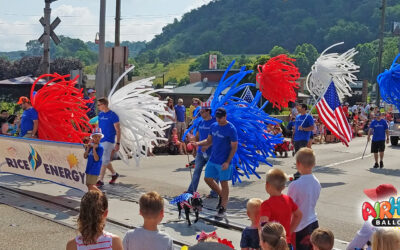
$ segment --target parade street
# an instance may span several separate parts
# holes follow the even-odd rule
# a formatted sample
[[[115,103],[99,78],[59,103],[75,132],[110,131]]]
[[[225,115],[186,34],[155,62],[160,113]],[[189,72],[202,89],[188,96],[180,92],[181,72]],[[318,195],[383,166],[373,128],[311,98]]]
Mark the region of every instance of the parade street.
[[[387,145],[384,169],[372,169],[373,161],[368,148],[363,160],[361,158],[366,142],[366,137],[354,139],[348,148],[339,143],[329,144],[313,145],[317,158],[317,165],[314,172],[323,187],[317,205],[318,218],[321,226],[330,228],[335,234],[335,247],[342,250],[345,246],[344,241],[350,241],[362,224],[361,207],[363,202],[368,200],[362,189],[375,187],[383,183],[391,183],[396,184],[400,173],[397,153],[400,148]],[[110,208],[109,218],[114,221],[135,227],[141,225],[142,221],[138,214],[137,200],[143,192],[154,190],[158,192],[168,201],[185,191],[190,182],[190,170],[184,166],[189,162],[186,155],[178,156],[163,156],[151,157],[142,161],[137,168],[133,160],[129,166],[124,165],[122,161],[115,161],[114,164],[121,176],[116,185],[105,184],[104,188],[110,199]],[[208,231],[215,230],[223,237],[228,238],[237,244],[240,239],[240,232],[225,226],[219,228],[212,223],[205,223],[215,212],[216,199],[205,199],[205,209],[201,215],[203,219],[189,229],[184,220],[177,221],[177,209],[171,205],[166,205],[166,213],[162,228],[174,238],[183,242],[194,243],[196,235],[202,230]],[[79,208],[79,202],[82,192],[42,181],[37,181],[27,178],[3,173],[0,177],[0,186],[46,200],[52,201],[70,208]],[[268,198],[265,189],[265,174],[271,168],[267,166],[261,166],[258,172],[262,178],[258,179],[253,176],[250,180],[243,178],[241,183],[236,184],[231,189],[230,199],[228,205],[228,217],[224,223],[245,226],[249,224],[245,211],[246,203],[249,198],[258,197],[264,199]],[[284,170],[288,175],[295,172],[294,159],[291,155],[287,158],[277,158],[272,160],[273,166]],[[53,216],[52,220],[70,221],[73,227],[75,215],[64,211],[65,216]],[[210,191],[202,180],[199,186],[199,192],[204,195]],[[43,212],[37,205],[29,209],[34,212]],[[19,207],[18,202],[12,202],[9,198],[8,203],[13,206]],[[123,230],[119,233],[123,236]]]

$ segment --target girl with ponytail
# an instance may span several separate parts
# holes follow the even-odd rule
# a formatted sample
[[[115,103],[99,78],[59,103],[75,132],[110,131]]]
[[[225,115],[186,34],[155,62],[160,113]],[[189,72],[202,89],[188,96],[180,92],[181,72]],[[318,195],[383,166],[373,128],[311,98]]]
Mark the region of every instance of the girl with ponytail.
[[[260,234],[260,244],[262,249],[265,250],[289,250],[288,243],[287,245],[286,238],[286,233],[284,228],[281,224],[274,222],[270,223],[268,223],[263,226],[261,231]]]
[[[78,223],[78,230],[81,236],[78,236],[67,243],[66,250],[85,250],[92,249],[115,250],[122,250],[123,248],[121,239],[117,236],[104,231],[103,231],[108,213],[108,201],[106,196],[102,192],[91,190],[85,194],[82,198],[80,206],[80,213],[77,221]]]

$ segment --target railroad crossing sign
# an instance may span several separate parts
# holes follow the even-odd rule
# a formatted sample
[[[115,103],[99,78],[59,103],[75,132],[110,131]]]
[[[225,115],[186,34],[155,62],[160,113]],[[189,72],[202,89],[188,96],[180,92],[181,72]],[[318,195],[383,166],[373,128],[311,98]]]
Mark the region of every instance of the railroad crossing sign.
[[[59,25],[61,21],[59,17],[58,17],[51,23],[50,28],[50,36],[57,46],[60,42],[60,40],[56,34],[55,35],[54,29]],[[45,36],[48,35],[45,30],[44,32],[40,37],[39,39],[38,39],[40,43],[44,43]],[[46,23],[44,17],[41,17],[39,21],[45,29],[46,31]]]

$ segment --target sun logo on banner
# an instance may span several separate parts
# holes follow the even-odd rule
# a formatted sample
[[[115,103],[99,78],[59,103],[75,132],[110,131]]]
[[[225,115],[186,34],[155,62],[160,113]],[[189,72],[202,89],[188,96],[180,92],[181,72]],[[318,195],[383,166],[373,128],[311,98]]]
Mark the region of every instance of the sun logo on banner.
[[[38,167],[42,164],[42,160],[40,156],[30,144],[31,151],[28,159],[30,163],[32,170],[36,171]]]
[[[78,162],[78,161],[77,157],[74,154],[70,154],[67,156],[67,160],[70,167],[72,170],[72,168],[77,166]]]

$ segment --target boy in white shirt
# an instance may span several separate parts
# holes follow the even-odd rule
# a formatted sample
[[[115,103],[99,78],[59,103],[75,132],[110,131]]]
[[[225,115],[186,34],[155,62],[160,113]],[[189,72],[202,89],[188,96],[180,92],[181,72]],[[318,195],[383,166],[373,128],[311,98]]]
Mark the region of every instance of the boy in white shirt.
[[[288,194],[298,206],[303,215],[301,220],[295,231],[296,239],[296,250],[313,249],[310,240],[310,236],[315,229],[319,227],[317,217],[315,210],[316,204],[320,194],[321,186],[317,178],[311,173],[316,161],[313,149],[307,148],[301,148],[296,154],[296,166],[301,176],[298,180],[293,181],[288,188]]]

